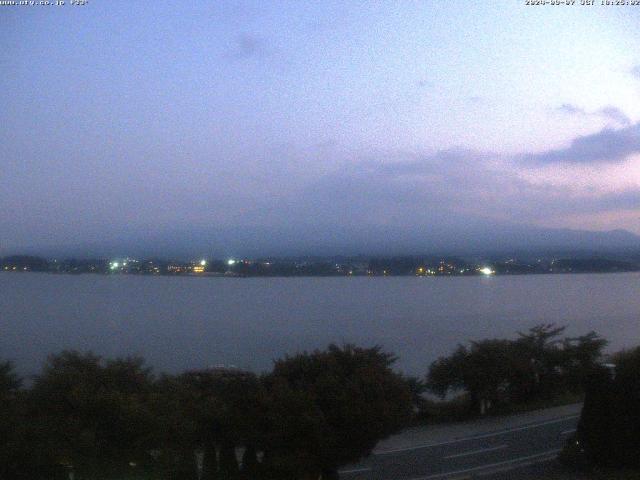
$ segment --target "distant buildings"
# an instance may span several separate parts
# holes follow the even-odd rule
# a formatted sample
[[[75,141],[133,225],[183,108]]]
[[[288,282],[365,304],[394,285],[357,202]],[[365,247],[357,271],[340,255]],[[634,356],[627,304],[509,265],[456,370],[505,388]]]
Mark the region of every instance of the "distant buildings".
[[[34,256],[21,255],[0,258],[0,272],[40,272],[80,274],[85,273],[159,275],[223,276],[232,277],[337,276],[444,276],[481,275],[485,276],[500,275],[627,272],[640,270],[640,259],[630,258],[625,260],[600,258],[557,258],[522,260],[514,258],[470,261],[452,257],[448,258],[407,256],[386,258],[378,257],[367,259],[360,257],[311,258],[297,259],[228,259],[224,260],[206,259],[191,261],[168,261],[156,259],[141,260],[129,257],[112,259],[55,259],[49,260]]]

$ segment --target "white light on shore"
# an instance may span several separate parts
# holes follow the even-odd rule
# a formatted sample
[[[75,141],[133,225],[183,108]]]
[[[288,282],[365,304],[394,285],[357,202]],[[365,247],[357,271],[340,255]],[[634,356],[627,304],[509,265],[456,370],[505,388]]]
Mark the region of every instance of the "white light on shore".
[[[229,264],[230,266],[235,264],[237,262],[233,259],[229,259],[227,262],[228,266]]]
[[[488,267],[484,267],[479,270],[482,274],[487,275],[491,275],[495,273],[495,271]]]
[[[206,259],[205,261],[204,259],[200,261],[200,265],[202,266],[206,266]]]

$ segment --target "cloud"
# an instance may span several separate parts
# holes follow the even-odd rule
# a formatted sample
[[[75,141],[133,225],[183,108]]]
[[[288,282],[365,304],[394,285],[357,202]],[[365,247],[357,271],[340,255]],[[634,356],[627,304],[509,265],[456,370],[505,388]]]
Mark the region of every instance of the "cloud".
[[[361,161],[343,162],[340,166],[311,177],[292,188],[260,199],[242,213],[242,221],[248,224],[285,228],[292,225],[320,225],[337,235],[361,232],[366,239],[365,229],[371,226],[387,227],[392,231],[406,231],[437,236],[439,232],[459,232],[480,231],[488,225],[511,224],[583,228],[593,227],[592,220],[601,228],[639,228],[635,219],[623,224],[619,215],[640,211],[640,185],[631,178],[640,168],[640,159],[620,160],[640,150],[640,124],[618,129],[605,129],[595,134],[575,138],[567,148],[532,154],[515,156],[463,148],[443,150],[432,153],[385,152],[363,155]]]
[[[528,199],[540,200],[549,197],[544,186],[538,186],[518,177],[510,166],[504,166],[501,160],[490,154],[461,149],[441,151],[434,154],[397,161],[383,160],[362,162],[328,173],[286,196],[280,196],[251,215],[255,221],[262,219],[273,225],[300,224],[311,220],[316,224],[341,226],[348,229],[366,225],[383,225],[410,226],[415,229],[462,228],[475,218],[511,219],[529,209]],[[531,210],[537,213],[537,206]]]
[[[571,182],[571,174],[582,175],[580,165],[562,167],[568,178],[565,182],[550,181],[535,175],[540,166],[525,166],[505,156],[471,150],[442,150],[434,154],[392,161],[380,158],[376,161],[361,162],[326,174],[286,196],[281,196],[258,211],[254,219],[267,219],[272,225],[302,224],[306,222],[335,226],[347,230],[365,225],[411,226],[417,230],[429,231],[440,228],[463,231],[474,222],[493,221],[543,225],[553,223],[558,226],[574,215],[591,215],[640,210],[640,188],[630,185],[618,190],[589,183]]]
[[[629,126],[632,122],[626,114],[616,107],[612,106],[606,106],[593,112],[589,112],[584,109],[573,104],[566,103],[555,109],[562,113],[570,115],[575,115],[593,117],[597,117],[616,122],[619,126]]]
[[[615,107],[611,106],[607,106],[598,110],[596,114],[609,119],[613,120],[621,125],[626,126],[631,125],[631,120],[619,109]]]
[[[631,155],[640,153],[640,122],[620,129],[606,128],[596,133],[575,138],[567,148],[555,149],[540,153],[527,155],[520,155],[518,159],[536,164],[565,163],[582,164],[605,163],[613,163],[622,162]]]
[[[640,79],[640,65],[635,65],[630,71],[631,74],[638,79]]]
[[[263,38],[254,35],[245,33],[236,36],[234,45],[228,49],[225,55],[227,59],[236,60],[240,60],[249,58],[266,53],[266,46]]]
[[[581,206],[581,209],[585,212],[598,212],[607,211],[630,210],[636,210],[640,209],[640,190],[636,189],[629,189],[624,191],[607,194],[590,200]]]
[[[557,108],[557,110],[560,112],[568,114],[576,114],[585,115],[586,111],[583,109],[572,104],[566,103]]]

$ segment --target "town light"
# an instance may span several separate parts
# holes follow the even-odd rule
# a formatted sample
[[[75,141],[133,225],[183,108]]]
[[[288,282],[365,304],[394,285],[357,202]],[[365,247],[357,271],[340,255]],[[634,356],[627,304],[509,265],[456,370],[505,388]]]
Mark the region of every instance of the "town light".
[[[206,259],[205,261],[204,259],[200,261],[200,265],[202,266],[206,266],[206,262],[207,264]]]
[[[484,267],[479,270],[482,274],[487,275],[491,275],[495,273],[495,271],[488,267]]]
[[[229,259],[227,262],[228,265],[230,266],[235,264],[237,262],[233,259]]]

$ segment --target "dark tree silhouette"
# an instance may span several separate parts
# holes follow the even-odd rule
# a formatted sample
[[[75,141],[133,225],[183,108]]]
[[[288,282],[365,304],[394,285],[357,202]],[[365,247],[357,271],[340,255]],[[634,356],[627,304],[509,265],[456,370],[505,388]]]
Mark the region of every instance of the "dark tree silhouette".
[[[427,377],[427,385],[430,390],[444,398],[449,393],[463,390],[468,394],[470,411],[484,414],[492,405],[525,402],[538,398],[548,398],[568,390],[579,391],[586,377],[596,366],[606,342],[594,332],[575,338],[559,338],[566,328],[552,324],[542,324],[532,328],[526,333],[519,333],[519,338],[512,340],[497,339],[470,342],[469,346],[461,345],[449,356],[440,358],[431,364]]]
[[[30,412],[34,423],[42,427],[40,448],[46,453],[45,461],[70,468],[81,478],[104,478],[110,475],[125,475],[138,468],[142,468],[152,460],[149,455],[153,430],[151,416],[147,406],[147,398],[151,390],[152,380],[149,370],[145,368],[141,359],[135,358],[104,362],[101,358],[89,353],[66,351],[58,355],[50,356],[41,374],[36,379],[30,393]]]
[[[396,358],[377,347],[365,349],[349,345],[342,347],[331,345],[327,350],[301,354],[276,361],[272,374],[265,379],[265,385],[270,394],[270,435],[267,452],[270,464],[276,468],[298,475],[323,475],[323,478],[334,478],[338,467],[357,460],[370,453],[378,441],[396,431],[406,424],[412,413],[412,396],[406,381],[390,368]]]
[[[611,358],[615,365],[614,371],[604,368],[594,370],[588,377],[586,397],[578,428],[578,441],[582,446],[589,462],[598,465],[640,467],[640,347],[631,350],[620,352]]]

